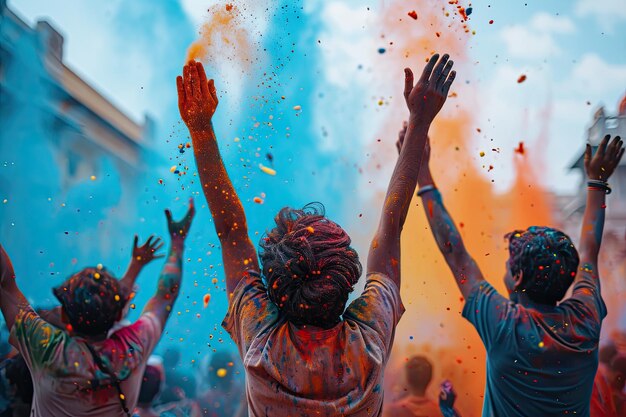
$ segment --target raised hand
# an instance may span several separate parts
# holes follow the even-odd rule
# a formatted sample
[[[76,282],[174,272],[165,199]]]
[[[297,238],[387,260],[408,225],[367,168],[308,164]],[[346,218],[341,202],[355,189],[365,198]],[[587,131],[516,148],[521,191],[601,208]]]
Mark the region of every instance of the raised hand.
[[[456,72],[452,71],[453,61],[449,60],[449,56],[445,53],[439,60],[439,55],[435,54],[431,58],[424,69],[419,81],[414,85],[414,78],[413,73],[410,68],[405,68],[405,83],[404,96],[409,110],[412,117],[418,117],[427,123],[431,123],[434,118],[441,109],[446,100],[450,88],[456,76]]]
[[[168,209],[165,210],[165,214],[167,219],[169,232],[173,242],[184,242],[188,234],[193,218],[195,215],[195,207],[193,198],[190,198],[189,203],[189,208],[184,218],[179,221],[174,221],[172,217],[171,211]]]
[[[218,99],[213,79],[207,80],[203,64],[192,60],[185,65],[183,69],[183,76],[178,76],[176,80],[178,93],[178,102],[180,114],[190,131],[194,132],[206,131],[210,129],[212,117],[216,110],[218,103]]]
[[[143,266],[144,266],[154,260],[164,257],[164,255],[155,253],[162,248],[164,244],[160,237],[155,238],[152,234],[142,246],[138,246],[138,236],[135,234],[132,255],[133,261]]]
[[[606,135],[598,147],[595,154],[592,157],[592,150],[591,145],[587,144],[584,159],[584,164],[587,175],[590,180],[598,180],[606,182],[612,174],[619,163],[624,153],[623,141],[621,140],[620,136],[616,136],[609,145],[610,135]]]

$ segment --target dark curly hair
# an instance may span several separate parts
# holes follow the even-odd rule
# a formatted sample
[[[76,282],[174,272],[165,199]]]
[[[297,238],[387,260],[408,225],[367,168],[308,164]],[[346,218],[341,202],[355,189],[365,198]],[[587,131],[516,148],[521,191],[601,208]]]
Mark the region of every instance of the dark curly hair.
[[[275,303],[290,322],[300,325],[306,324],[326,328],[330,328],[339,322],[349,295],[361,275],[362,267],[356,252],[350,245],[351,240],[347,233],[337,224],[326,218],[324,207],[321,203],[310,203],[300,210],[287,207],[281,209],[275,219],[276,227],[265,234],[260,243],[260,257],[270,299]]]
[[[574,280],[579,263],[579,255],[569,236],[558,230],[548,227],[532,226],[525,230],[517,230],[504,236],[509,240],[509,255],[508,265],[512,275],[516,276],[522,273],[522,280],[519,289],[525,291],[532,300],[539,303],[553,305],[562,299]]]
[[[53,293],[60,302],[74,331],[87,335],[100,335],[107,332],[119,318],[130,295],[127,290],[120,285],[119,281],[103,268],[88,267],[70,277],[61,285],[53,289]]]

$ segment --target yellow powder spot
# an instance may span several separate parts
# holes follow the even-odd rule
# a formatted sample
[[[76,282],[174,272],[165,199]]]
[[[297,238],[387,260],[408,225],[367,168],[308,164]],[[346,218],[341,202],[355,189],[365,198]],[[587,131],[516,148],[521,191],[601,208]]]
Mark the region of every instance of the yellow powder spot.
[[[170,168],[170,172],[173,173],[177,170],[177,166],[175,165],[174,165]]]
[[[121,400],[125,400],[125,398],[124,394],[121,394],[120,392],[119,396]]]
[[[94,275],[94,279],[98,280],[101,277],[99,273],[96,272]]]
[[[315,230],[314,229],[313,227],[309,226],[305,229],[310,233],[313,234]]]
[[[74,366],[77,368],[78,368],[80,364],[78,362],[74,362]]]
[[[274,176],[276,175],[276,171],[274,169],[267,167],[262,164],[259,164],[259,167],[261,171],[269,175]]]
[[[538,346],[539,348],[543,348],[545,344],[544,344],[543,340],[542,342],[539,342]]]
[[[480,152],[480,157],[484,157],[485,156],[485,152],[483,151]]]
[[[293,107],[293,110],[297,111],[301,110],[301,106],[299,105],[297,105]]]
[[[227,374],[227,370],[224,368],[219,368],[217,371],[217,376],[221,378],[224,378]]]
[[[115,301],[120,301],[120,297],[117,293],[114,297]]]
[[[218,280],[217,278],[213,278],[212,281],[213,284],[217,284]]]
[[[93,182],[94,181],[96,180],[96,176],[95,175],[91,175],[90,178]]]

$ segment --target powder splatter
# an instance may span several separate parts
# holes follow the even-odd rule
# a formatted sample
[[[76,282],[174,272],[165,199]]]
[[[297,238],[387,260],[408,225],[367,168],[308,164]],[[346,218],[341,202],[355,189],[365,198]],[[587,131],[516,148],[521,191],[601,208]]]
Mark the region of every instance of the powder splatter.
[[[525,153],[524,142],[519,142],[518,146],[515,150],[515,153],[517,153],[521,155],[524,155]]]
[[[262,165],[264,164],[259,164],[259,169],[263,172],[269,175],[274,176],[276,175],[276,171],[273,169],[269,167]]]
[[[418,16],[415,10],[411,10],[413,11],[408,12],[408,16],[409,16],[415,20],[419,19],[418,18]]]
[[[523,83],[527,78],[528,77],[524,74],[522,74],[522,76],[521,74],[517,80],[517,83]]]
[[[230,61],[238,64],[247,69],[254,59],[253,47],[249,31],[245,26],[239,9],[234,4],[215,5],[208,9],[208,19],[202,26],[199,33],[200,37],[190,45],[187,52],[186,61],[195,60],[205,61],[210,64],[225,61]]]

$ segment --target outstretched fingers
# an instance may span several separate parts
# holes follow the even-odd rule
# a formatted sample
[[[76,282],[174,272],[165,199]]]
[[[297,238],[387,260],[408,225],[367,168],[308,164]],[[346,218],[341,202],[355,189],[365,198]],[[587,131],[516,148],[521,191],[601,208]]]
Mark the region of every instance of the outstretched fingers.
[[[189,63],[184,66],[183,71],[183,84],[185,92],[186,99],[188,100],[192,98],[193,96],[193,92],[192,88],[191,79],[190,65]]]
[[[179,108],[183,108],[186,98],[186,96],[184,87],[183,82],[183,77],[181,76],[177,76],[176,80],[178,95],[178,102]]]
[[[208,84],[208,88],[210,95],[213,99],[216,105],[218,104],[218,99],[216,90],[215,86],[214,81],[213,79],[209,79]]]
[[[450,59],[446,64],[441,75],[438,80],[436,86],[437,90],[442,91],[446,81],[453,66],[454,62]]]
[[[434,54],[430,59],[426,66],[425,67],[420,78],[419,82],[425,82],[429,80],[432,73],[433,69],[439,58],[439,54]]]
[[[435,67],[433,71],[429,81],[434,85],[438,85],[440,79],[445,67],[448,62],[449,58],[449,54],[444,54],[439,61]]]
[[[209,91],[207,78],[206,75],[204,68],[201,62],[196,62],[196,70],[198,74],[199,78],[199,83],[202,95],[205,98],[210,98],[212,97]]]
[[[450,88],[454,81],[456,77],[456,71],[452,70],[449,75],[447,79],[444,83],[442,89],[442,93],[446,96],[448,95]]]

